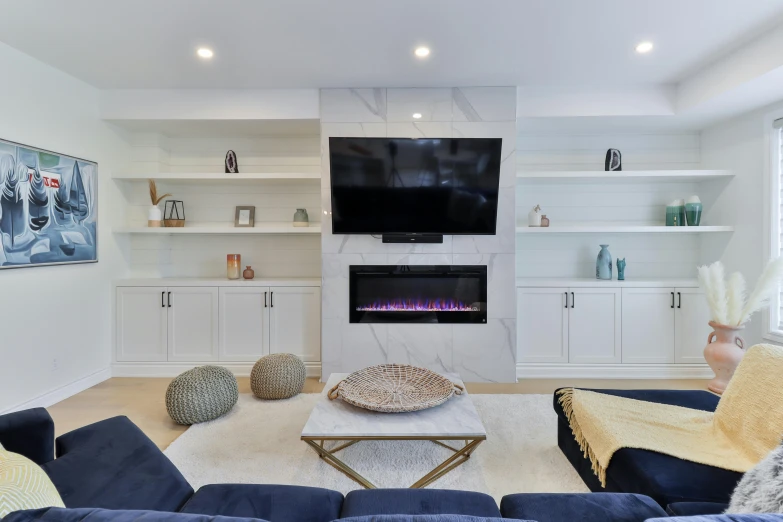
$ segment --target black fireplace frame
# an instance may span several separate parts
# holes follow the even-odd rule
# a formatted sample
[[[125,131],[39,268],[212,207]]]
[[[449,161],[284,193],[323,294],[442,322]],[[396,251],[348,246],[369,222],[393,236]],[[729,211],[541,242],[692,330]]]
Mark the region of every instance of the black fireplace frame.
[[[483,265],[349,265],[349,323],[355,323],[460,324],[487,324],[487,267]],[[357,295],[359,278],[374,276],[386,277],[455,278],[465,277],[478,278],[480,282],[479,294],[475,309],[471,311],[422,311],[418,312],[406,311],[369,311],[357,310]]]

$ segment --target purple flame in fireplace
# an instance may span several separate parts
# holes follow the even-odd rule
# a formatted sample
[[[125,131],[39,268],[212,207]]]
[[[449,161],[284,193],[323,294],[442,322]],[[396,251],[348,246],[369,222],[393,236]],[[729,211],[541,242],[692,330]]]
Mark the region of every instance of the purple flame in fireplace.
[[[468,312],[479,311],[479,307],[472,305],[468,305],[460,301],[445,299],[396,299],[394,300],[378,300],[370,304],[356,307],[356,311],[367,312]]]

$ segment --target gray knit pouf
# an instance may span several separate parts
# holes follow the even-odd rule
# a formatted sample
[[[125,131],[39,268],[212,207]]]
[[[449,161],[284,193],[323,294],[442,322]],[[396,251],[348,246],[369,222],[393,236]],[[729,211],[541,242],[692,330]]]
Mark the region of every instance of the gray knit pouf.
[[[181,374],[172,381],[168,387],[166,394],[166,405],[168,413],[173,420],[179,424],[189,425],[212,420],[223,415],[231,410],[238,400],[238,386],[236,378],[228,369],[217,366],[202,366],[187,371]]]
[[[304,363],[295,355],[282,353],[264,356],[255,363],[251,373],[251,388],[255,396],[261,399],[284,399],[292,397],[300,393],[304,386],[306,375],[306,369]]]

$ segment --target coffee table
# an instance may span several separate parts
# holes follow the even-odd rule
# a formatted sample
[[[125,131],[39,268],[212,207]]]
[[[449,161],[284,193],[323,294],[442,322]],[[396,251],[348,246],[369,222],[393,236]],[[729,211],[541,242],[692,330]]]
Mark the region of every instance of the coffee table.
[[[440,478],[468,460],[471,454],[486,437],[486,431],[467,392],[454,396],[442,405],[421,411],[405,413],[383,413],[366,410],[347,404],[340,399],[330,400],[325,394],[350,374],[330,374],[323,392],[323,396],[313,410],[301,434],[301,439],[309,445],[328,463],[364,487],[369,489],[377,487],[336,456],[337,452],[361,441],[374,440],[404,441],[419,440],[429,441],[453,451],[452,455],[413,484],[409,488],[422,488]],[[457,384],[464,385],[458,374],[443,373],[445,377]],[[461,441],[465,445],[448,444],[444,441]]]

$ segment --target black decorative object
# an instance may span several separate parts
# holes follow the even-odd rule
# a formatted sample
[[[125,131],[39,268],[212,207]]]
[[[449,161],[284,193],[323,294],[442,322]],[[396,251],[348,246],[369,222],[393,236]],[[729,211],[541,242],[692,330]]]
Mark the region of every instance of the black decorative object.
[[[229,150],[226,154],[225,161],[225,173],[239,173],[237,158],[235,153],[233,150]]]
[[[622,171],[622,159],[621,152],[616,149],[608,149],[606,154],[605,165],[605,171]]]
[[[165,227],[184,227],[185,221],[184,201],[176,200],[167,200],[164,205],[164,210],[163,223]]]

